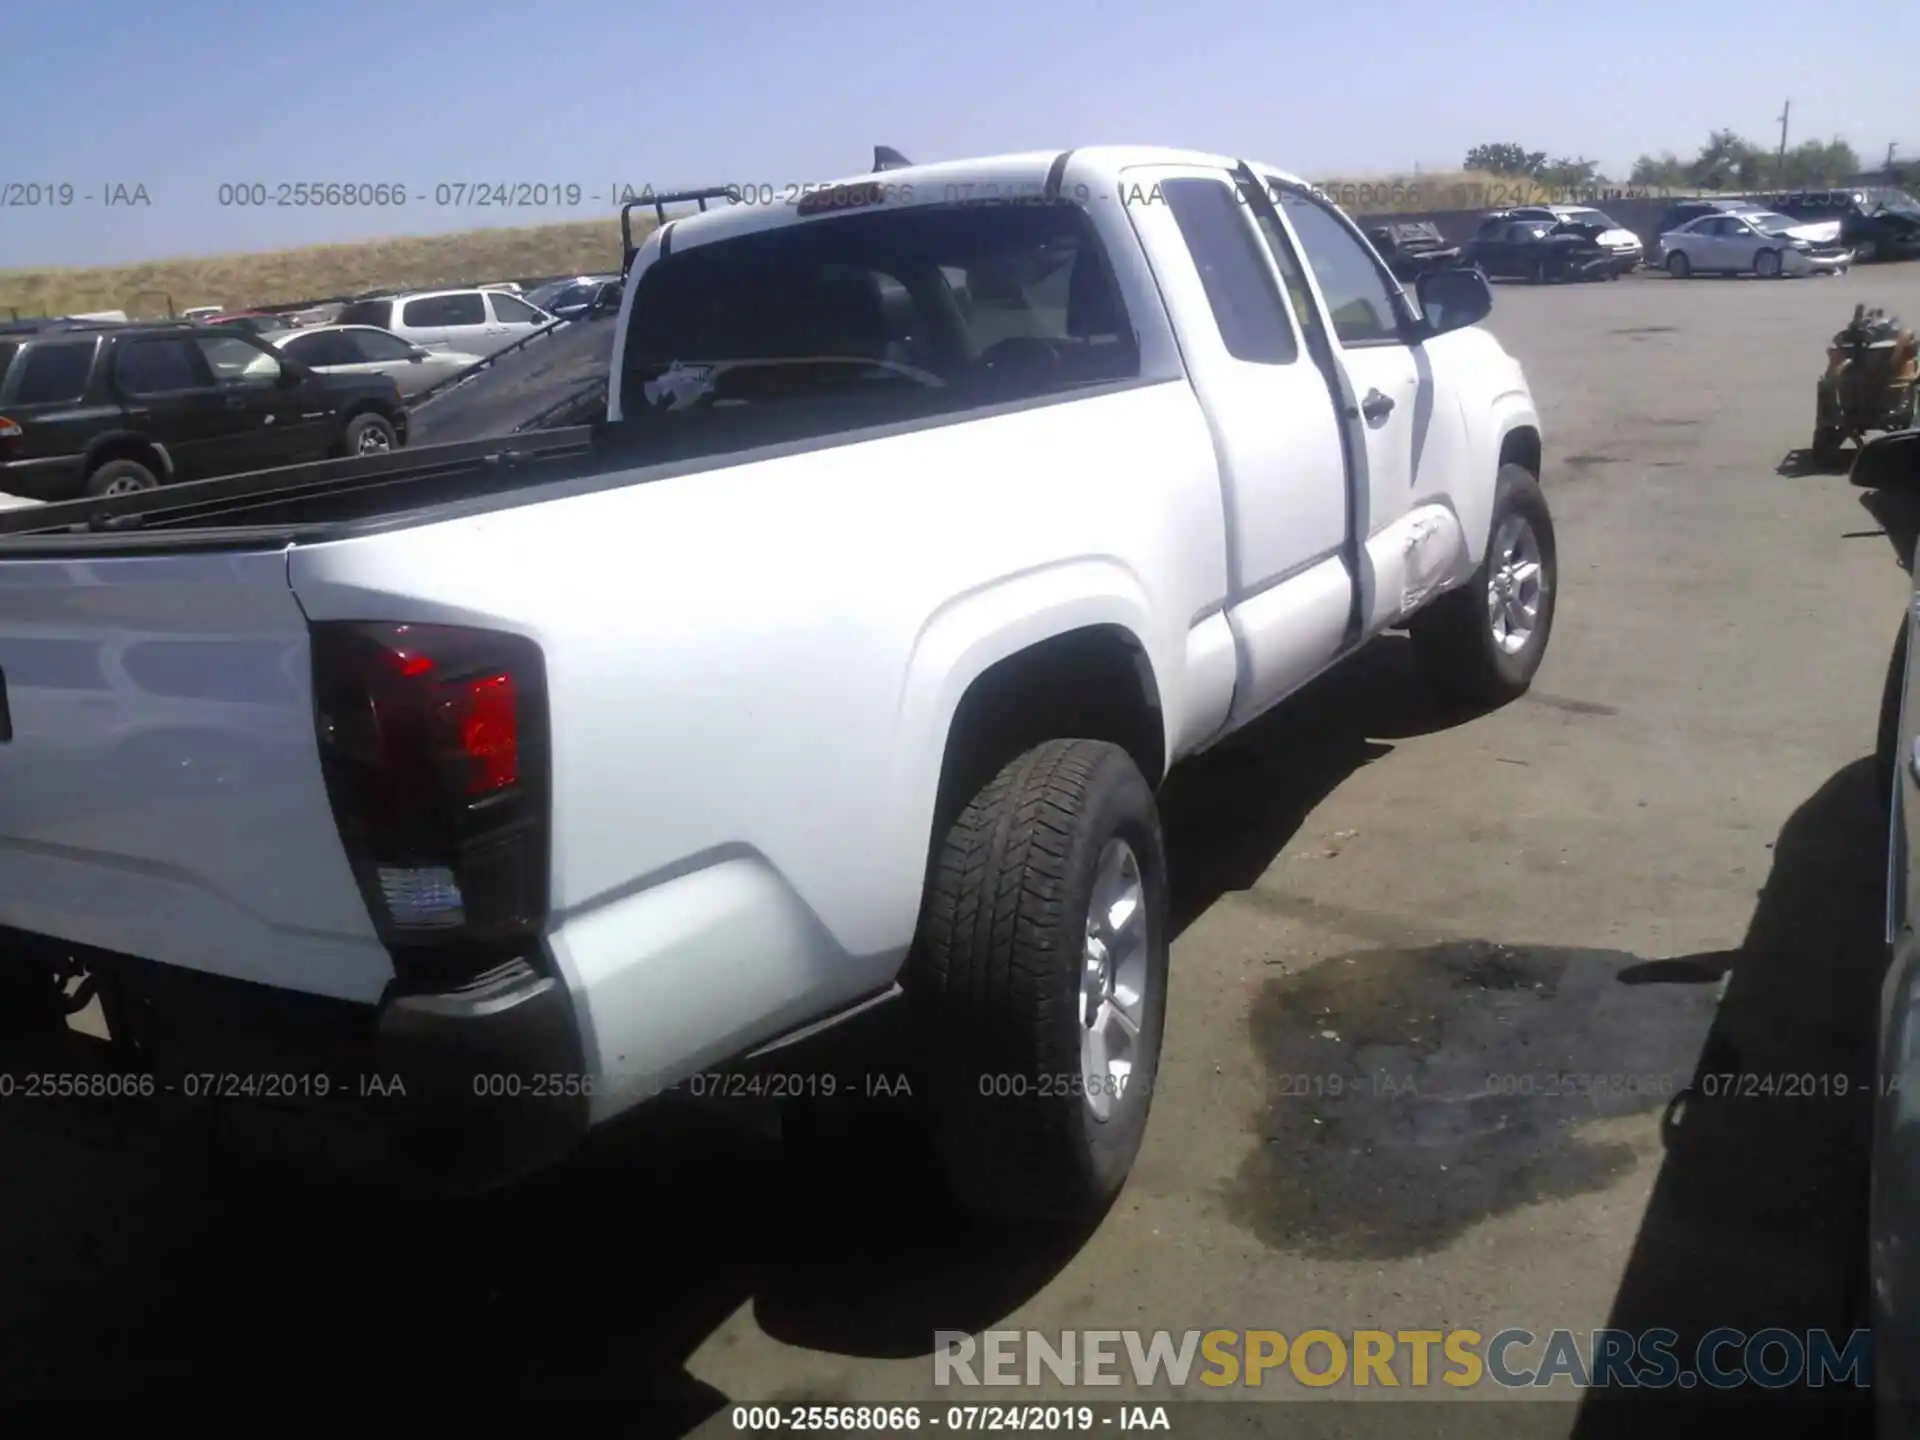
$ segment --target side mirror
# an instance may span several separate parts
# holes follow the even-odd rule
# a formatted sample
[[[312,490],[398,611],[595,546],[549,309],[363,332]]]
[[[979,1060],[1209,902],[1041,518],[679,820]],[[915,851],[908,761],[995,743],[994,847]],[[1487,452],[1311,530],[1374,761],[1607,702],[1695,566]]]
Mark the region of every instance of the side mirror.
[[[1880,490],[1920,489],[1920,430],[1904,430],[1881,435],[1861,443],[1855,454],[1849,474],[1850,483],[1861,488]]]
[[[1429,271],[1416,281],[1416,291],[1427,336],[1434,336],[1474,325],[1487,316],[1493,307],[1492,292],[1485,277],[1477,268],[1459,267]]]
[[[290,361],[282,360],[276,382],[277,387],[283,389],[295,388],[303,382],[307,373],[303,368]]]
[[[409,360],[414,363],[420,363],[429,358],[429,352],[420,346],[410,346],[409,353]]]

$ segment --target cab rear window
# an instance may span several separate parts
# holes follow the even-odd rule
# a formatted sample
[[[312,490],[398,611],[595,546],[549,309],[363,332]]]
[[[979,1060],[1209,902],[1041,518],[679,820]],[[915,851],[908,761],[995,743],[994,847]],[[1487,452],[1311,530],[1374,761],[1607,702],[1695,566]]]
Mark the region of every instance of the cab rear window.
[[[6,379],[9,367],[13,358],[20,348],[18,342],[10,342],[0,341],[0,393],[4,392]]]
[[[944,415],[1138,375],[1136,339],[1095,230],[1077,207],[946,204],[863,210],[689,247],[649,266],[635,284],[620,392],[623,417],[649,429],[747,430],[775,412],[802,432],[828,433],[917,416]]]

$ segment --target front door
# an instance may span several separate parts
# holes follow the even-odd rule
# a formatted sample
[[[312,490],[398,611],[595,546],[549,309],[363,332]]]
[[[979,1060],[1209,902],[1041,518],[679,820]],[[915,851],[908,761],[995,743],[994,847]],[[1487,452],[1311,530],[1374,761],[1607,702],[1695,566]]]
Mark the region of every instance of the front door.
[[[1410,340],[1411,306],[1397,282],[1375,256],[1351,222],[1327,202],[1298,187],[1275,184],[1281,196],[1280,209],[1305,260],[1333,333],[1333,349],[1347,382],[1348,405],[1357,411],[1366,450],[1366,480],[1358,533],[1369,538],[1408,513],[1413,506],[1416,477],[1416,437],[1430,423],[1435,401],[1433,376]]]
[[[235,430],[223,440],[218,456],[218,469],[226,474],[295,463],[316,457],[316,442],[326,417],[314,407],[314,376],[289,383],[290,375],[276,350],[251,336],[217,334],[194,337],[221,392],[223,408],[238,419]]]
[[[1123,182],[1128,214],[1139,233],[1171,315],[1192,382],[1211,417],[1225,476],[1229,588],[1227,611],[1243,664],[1231,715],[1237,723],[1266,708],[1338,657],[1354,596],[1347,445],[1326,379],[1310,354],[1236,176],[1203,167],[1151,166],[1128,171]]]

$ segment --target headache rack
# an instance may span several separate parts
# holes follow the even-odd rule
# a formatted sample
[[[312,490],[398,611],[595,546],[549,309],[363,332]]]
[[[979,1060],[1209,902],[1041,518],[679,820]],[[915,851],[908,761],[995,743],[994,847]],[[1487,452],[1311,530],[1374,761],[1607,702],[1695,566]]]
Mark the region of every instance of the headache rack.
[[[681,191],[649,193],[623,202],[619,210],[623,252],[621,271],[623,277],[629,272],[638,248],[633,241],[631,215],[635,209],[653,208],[657,226],[663,227],[667,222],[666,208],[670,205],[697,204],[700,211],[705,213],[709,200],[724,200],[738,204],[740,197],[739,187],[728,185]],[[912,163],[896,149],[883,145],[875,147],[873,173],[907,167]]]

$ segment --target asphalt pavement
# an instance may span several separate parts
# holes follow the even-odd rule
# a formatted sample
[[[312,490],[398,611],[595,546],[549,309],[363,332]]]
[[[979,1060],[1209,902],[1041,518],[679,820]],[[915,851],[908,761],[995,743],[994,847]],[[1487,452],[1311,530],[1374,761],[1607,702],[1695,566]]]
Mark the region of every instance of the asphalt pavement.
[[[1868,1074],[1882,865],[1870,763],[1881,680],[1907,584],[1896,551],[1911,525],[1802,461],[1825,342],[1863,299],[1920,321],[1920,264],[1799,282],[1708,281],[1499,288],[1491,326],[1525,361],[1541,407],[1563,582],[1552,648],[1532,694],[1498,713],[1461,722],[1428,699],[1395,636],[1172,782],[1165,798],[1179,919],[1164,1073],[1144,1154],[1121,1201],[1095,1233],[1071,1242],[1013,1240],[960,1219],[933,1196],[914,1137],[885,1101],[814,1116],[805,1146],[697,1109],[661,1109],[551,1176],[479,1202],[391,1201],[320,1188],[282,1192],[72,1139],[0,1108],[1,1400],[52,1405],[67,1432],[165,1420],[416,1419],[554,1434],[573,1424],[678,1436],[747,1402],[871,1403],[935,1397],[929,1353],[935,1329],[1500,1329],[1850,1327],[1855,1303],[1867,1112],[1860,1091],[1671,1106],[1701,1073]],[[1300,1402],[1245,1414],[1253,1434],[1359,1434],[1361,1396],[1338,1408]],[[1646,1426],[1571,1400],[1533,1414],[1538,1433],[1592,1437]]]

